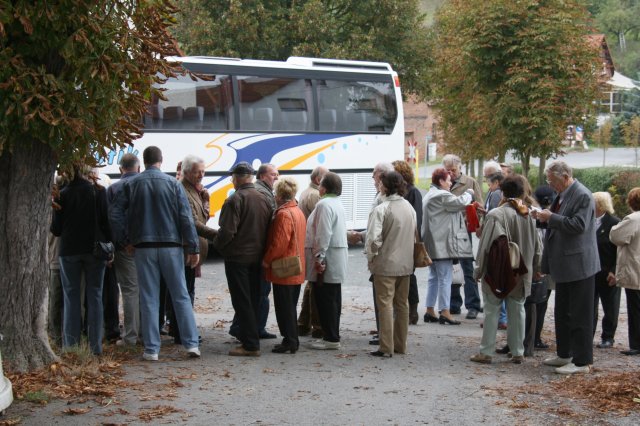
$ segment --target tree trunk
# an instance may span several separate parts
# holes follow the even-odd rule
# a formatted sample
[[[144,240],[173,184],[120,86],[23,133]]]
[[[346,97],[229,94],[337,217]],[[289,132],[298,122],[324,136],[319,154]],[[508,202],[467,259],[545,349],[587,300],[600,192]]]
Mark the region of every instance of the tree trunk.
[[[53,150],[48,146],[25,135],[12,152],[4,151],[0,156],[0,272],[0,333],[5,337],[0,344],[3,358],[13,368],[19,371],[38,368],[55,360],[56,356],[50,347],[46,330],[47,320],[48,271],[47,246],[51,209],[51,185],[56,162]]]
[[[527,179],[528,179],[528,175],[530,168],[530,154],[527,153],[522,156],[521,162],[522,164],[522,175]]]
[[[543,156],[539,158],[539,162],[538,181],[538,186],[541,185],[546,184],[546,177],[545,173],[546,163],[546,158],[547,157]]]

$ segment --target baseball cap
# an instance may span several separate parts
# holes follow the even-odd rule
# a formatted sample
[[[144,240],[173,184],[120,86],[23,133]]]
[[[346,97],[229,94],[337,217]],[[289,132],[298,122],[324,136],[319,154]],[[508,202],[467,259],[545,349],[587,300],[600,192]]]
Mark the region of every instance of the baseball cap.
[[[251,165],[247,162],[239,162],[230,170],[230,174],[251,174],[251,175],[255,174],[255,171]]]

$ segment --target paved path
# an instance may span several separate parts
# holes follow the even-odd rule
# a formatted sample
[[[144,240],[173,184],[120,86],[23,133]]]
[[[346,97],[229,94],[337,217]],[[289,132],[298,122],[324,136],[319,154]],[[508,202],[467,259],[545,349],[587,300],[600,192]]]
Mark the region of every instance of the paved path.
[[[395,356],[391,359],[378,359],[367,354],[373,347],[368,345],[369,331],[376,326],[371,305],[371,290],[362,249],[354,248],[349,251],[349,279],[343,286],[343,312],[341,330],[343,349],[339,351],[316,351],[303,347],[311,338],[302,338],[302,349],[295,355],[280,355],[269,352],[275,341],[263,341],[262,357],[249,359],[229,357],[226,353],[236,342],[226,333],[232,314],[222,262],[210,261],[203,267],[203,277],[197,280],[197,321],[204,339],[201,360],[187,360],[182,352],[168,340],[164,340],[159,363],[148,363],[137,358],[127,366],[125,380],[132,385],[118,393],[110,406],[102,407],[92,402],[74,403],[71,407],[91,407],[91,411],[85,415],[67,416],[61,412],[70,407],[62,400],[41,407],[20,401],[8,410],[7,416],[20,415],[24,425],[45,425],[139,424],[139,411],[162,405],[183,410],[157,419],[154,423],[180,423],[200,425],[223,424],[329,424],[444,424],[467,425],[483,423],[488,425],[589,423],[640,424],[640,414],[629,417],[604,416],[590,411],[586,403],[570,401],[560,395],[548,395],[543,391],[550,381],[561,379],[540,363],[553,352],[538,352],[521,366],[510,363],[506,357],[497,355],[494,364],[486,366],[468,362],[469,357],[477,351],[481,333],[482,315],[476,320],[467,320],[461,315],[462,326],[448,326],[421,323],[409,329],[408,354]],[[637,369],[637,360],[619,355],[617,350],[595,350],[597,374]],[[623,299],[620,325],[616,339],[616,349],[626,348],[626,317]],[[417,271],[421,302],[425,299],[427,268]],[[549,312],[544,338],[551,341],[552,316]],[[278,331],[272,307],[268,327],[273,332]],[[505,332],[500,332],[500,343],[506,338]],[[566,417],[566,413],[574,413],[574,417]]]

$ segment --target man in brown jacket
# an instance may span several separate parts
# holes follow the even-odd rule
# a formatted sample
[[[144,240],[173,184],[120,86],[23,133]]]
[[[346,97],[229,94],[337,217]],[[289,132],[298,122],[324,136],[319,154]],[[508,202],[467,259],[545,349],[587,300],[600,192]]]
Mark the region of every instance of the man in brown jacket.
[[[213,242],[215,248],[222,254],[225,264],[225,270],[232,302],[240,328],[236,336],[242,345],[229,351],[230,356],[260,356],[260,344],[258,326],[261,269],[261,263],[265,248],[267,232],[272,213],[272,209],[268,199],[258,192],[253,182],[254,170],[249,163],[241,162],[232,167],[231,174],[235,191],[223,204],[220,215],[218,233]]]
[[[191,209],[194,222],[199,241],[200,251],[200,258],[196,269],[185,265],[185,276],[188,292],[190,296],[192,306],[194,305],[195,295],[195,280],[197,270],[207,257],[208,249],[208,239],[213,239],[217,233],[217,231],[206,226],[209,216],[209,195],[202,185],[202,180],[204,176],[205,166],[203,159],[189,154],[181,163],[181,182],[185,191]],[[174,343],[181,344],[180,334],[175,319],[175,315],[172,309],[170,312],[171,334],[174,338]],[[167,295],[169,302],[171,303],[170,295]]]

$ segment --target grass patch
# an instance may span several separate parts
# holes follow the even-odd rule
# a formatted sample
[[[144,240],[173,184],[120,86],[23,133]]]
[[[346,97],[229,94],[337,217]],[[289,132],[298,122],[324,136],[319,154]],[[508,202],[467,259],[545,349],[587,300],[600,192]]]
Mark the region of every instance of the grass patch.
[[[50,398],[50,396],[45,392],[41,390],[36,391],[26,392],[23,399],[29,402],[45,405],[49,402]]]

